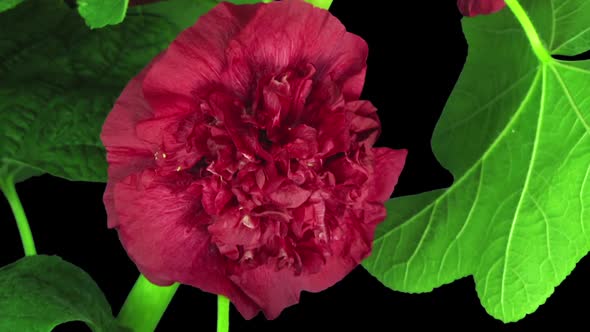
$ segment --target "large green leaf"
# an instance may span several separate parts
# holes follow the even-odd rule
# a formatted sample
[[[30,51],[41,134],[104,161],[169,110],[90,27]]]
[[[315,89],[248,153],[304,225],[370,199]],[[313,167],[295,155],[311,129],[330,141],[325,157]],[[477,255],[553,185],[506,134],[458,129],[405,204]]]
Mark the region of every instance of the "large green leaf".
[[[575,55],[588,51],[590,43],[590,1],[576,0],[567,1],[561,0],[550,0],[549,3],[552,7],[551,20],[551,24],[547,24],[543,27],[542,36],[549,48],[554,54],[565,55]]]
[[[89,27],[94,28],[100,28],[109,25],[114,25],[122,22],[125,17],[129,0],[77,0],[78,13],[83,17]]]
[[[25,0],[3,0],[1,1],[0,2],[0,13],[2,12],[13,8]]]
[[[5,177],[11,173],[16,173],[16,180],[23,180],[31,174],[48,173],[71,180],[94,181],[105,181],[107,168],[104,149],[99,137],[102,124],[118,95],[128,80],[132,77],[174,38],[178,30],[165,20],[154,15],[131,17],[123,24],[90,32],[76,12],[57,0],[39,0],[26,2],[12,10],[0,14],[0,74],[0,176]]]
[[[193,25],[197,20],[199,16],[209,11],[215,6],[221,2],[224,2],[221,0],[177,0],[173,1],[161,1],[146,5],[130,8],[127,15],[150,15],[154,14],[160,17],[166,18],[169,22],[181,30],[185,29]],[[274,0],[229,0],[227,1],[238,5],[245,4],[253,4],[261,2],[268,3]]]
[[[164,16],[170,19],[171,23],[185,28],[193,24],[197,19],[199,15],[208,11],[221,1],[219,0],[176,0],[174,1],[161,1],[143,6],[138,6],[130,9],[129,12],[132,16],[138,13],[153,13]],[[77,0],[78,8],[79,13],[84,19],[89,27],[94,28],[100,28],[109,25],[118,24],[123,21],[126,15],[129,0]],[[230,0],[228,1],[237,4],[250,4],[260,2],[270,2],[274,0]],[[314,1],[309,2],[321,2],[326,3],[326,0]],[[8,0],[11,1],[23,1],[21,0]]]
[[[198,17],[211,9],[217,2],[213,0],[174,0],[131,8],[127,18],[122,24],[89,31],[80,17],[60,0],[36,0],[26,2],[15,8],[0,14],[0,125],[0,177],[12,176],[17,183],[31,176],[46,173],[71,180],[84,181],[106,181],[106,168],[105,152],[99,137],[102,125],[114,102],[127,82],[135,75],[159,52],[166,48],[178,33],[194,23]],[[237,0],[237,4],[257,1]]]
[[[74,265],[63,260],[56,256],[46,256],[40,255],[27,257],[0,269],[0,331],[50,332],[58,325],[66,322],[77,321],[85,322],[94,332],[122,332],[128,330],[116,325],[109,304],[100,289],[88,274]]]
[[[455,182],[450,188],[392,200],[387,205],[389,213],[386,221],[377,229],[373,255],[362,264],[389,288],[407,292],[426,292],[464,276],[473,275],[482,304],[491,315],[506,322],[519,320],[542,304],[590,249],[590,61],[556,61],[548,53],[573,54],[590,48],[590,17],[589,2],[584,0],[520,1],[526,12],[521,12],[519,21],[509,8],[495,15],[463,19],[463,27],[469,46],[467,62],[433,135],[432,144],[436,157],[454,174]],[[531,23],[527,37],[521,24],[530,19]],[[514,1],[507,1],[515,8],[520,6]]]

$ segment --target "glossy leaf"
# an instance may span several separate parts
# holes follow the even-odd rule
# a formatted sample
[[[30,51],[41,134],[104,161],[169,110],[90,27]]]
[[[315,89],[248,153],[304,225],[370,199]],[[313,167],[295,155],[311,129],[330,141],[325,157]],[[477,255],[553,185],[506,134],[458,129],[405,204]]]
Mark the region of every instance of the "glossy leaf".
[[[67,262],[56,256],[49,256],[39,255],[24,258],[0,269],[0,331],[50,332],[59,324],[74,321],[83,321],[95,332],[123,332],[128,330],[117,326],[109,305],[101,290],[86,272],[72,264]]]
[[[388,204],[388,219],[378,228],[372,256],[363,263],[369,271],[390,288],[407,292],[425,292],[462,277],[473,275],[482,304],[491,315],[506,322],[519,320],[542,304],[590,249],[590,61],[557,61],[547,54],[571,54],[590,49],[590,11],[586,0],[561,0],[547,1],[527,0],[520,2],[524,8],[520,20],[508,9],[494,15],[463,19],[463,26],[469,46],[467,62],[433,135],[432,144],[436,157],[454,174],[455,182],[450,188],[392,200]],[[539,44],[528,38],[520,23],[530,19],[532,23],[530,37],[538,36]],[[517,1],[507,1],[515,6]]]

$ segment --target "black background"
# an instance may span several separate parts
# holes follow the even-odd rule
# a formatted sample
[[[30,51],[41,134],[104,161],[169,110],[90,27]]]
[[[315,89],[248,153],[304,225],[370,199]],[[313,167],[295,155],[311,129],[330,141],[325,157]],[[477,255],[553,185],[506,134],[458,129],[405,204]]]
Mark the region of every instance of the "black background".
[[[408,1],[371,1],[361,5],[361,1],[335,0],[330,11],[341,20],[350,31],[363,37],[370,46],[369,67],[363,99],[369,99],[378,107],[383,126],[383,133],[377,145],[410,150],[407,162],[394,196],[406,195],[448,186],[452,183],[452,176],[438,164],[431,151],[429,143],[434,126],[461,71],[467,52],[467,46],[461,31],[461,18],[454,0]],[[501,331],[532,331],[541,327],[560,327],[565,330],[584,330],[588,324],[585,318],[590,310],[584,303],[589,294],[590,258],[582,259],[574,271],[556,290],[555,294],[534,313],[516,323],[504,324],[488,315],[479,302],[472,277],[467,277],[426,294],[405,294],[389,290],[360,266],[338,284],[318,294],[302,293],[300,304],[286,309],[275,321],[267,321],[261,316],[246,322],[232,306],[230,328],[231,332],[298,331],[419,331],[433,325],[439,330],[471,329]],[[17,188],[29,219],[39,253],[58,255],[82,268],[90,274],[105,293],[115,313],[119,310],[138,273],[120,245],[115,231],[106,229],[106,215],[101,201],[105,184],[70,182],[45,175],[18,184]],[[215,331],[216,296],[182,285],[156,331]],[[20,259],[22,252],[17,231],[7,203],[0,199],[0,266]],[[60,330],[87,330],[79,324],[70,324]]]

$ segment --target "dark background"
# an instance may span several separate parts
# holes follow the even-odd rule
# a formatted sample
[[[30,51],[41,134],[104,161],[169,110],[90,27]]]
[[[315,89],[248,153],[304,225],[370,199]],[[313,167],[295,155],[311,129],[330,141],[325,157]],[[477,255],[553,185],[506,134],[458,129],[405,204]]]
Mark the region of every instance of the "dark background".
[[[394,196],[406,195],[448,186],[452,183],[452,176],[436,162],[430,148],[430,138],[434,127],[464,63],[467,47],[460,26],[461,17],[453,0],[409,1],[374,1],[360,6],[361,1],[335,0],[331,10],[350,30],[367,40],[370,48],[369,67],[363,99],[369,99],[378,107],[384,131],[377,145],[409,149],[408,159]],[[302,293],[300,304],[286,309],[277,320],[267,322],[261,315],[250,321],[244,320],[232,306],[230,328],[231,332],[298,331],[419,331],[433,325],[440,330],[471,329],[501,331],[532,331],[541,327],[559,326],[569,331],[577,329],[566,326],[589,326],[585,318],[590,309],[583,304],[590,294],[590,258],[582,259],[574,271],[547,302],[534,313],[517,323],[504,324],[488,315],[479,302],[472,277],[467,277],[426,294],[404,294],[387,289],[360,266],[337,285],[318,294]],[[138,273],[120,245],[115,231],[106,229],[106,215],[101,201],[105,184],[70,182],[46,175],[17,184],[17,188],[28,216],[39,253],[58,255],[82,268],[92,276],[105,293],[115,313],[119,310]],[[216,313],[216,297],[193,288],[181,286],[157,331],[215,331]],[[7,203],[0,198],[0,266],[20,259],[22,252],[17,231]],[[85,331],[85,327],[76,323],[59,329]]]

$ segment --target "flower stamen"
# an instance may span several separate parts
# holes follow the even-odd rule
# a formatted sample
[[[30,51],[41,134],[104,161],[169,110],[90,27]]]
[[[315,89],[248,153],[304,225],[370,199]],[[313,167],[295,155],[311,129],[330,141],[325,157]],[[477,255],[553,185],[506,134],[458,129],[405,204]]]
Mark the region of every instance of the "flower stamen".
[[[255,227],[250,216],[246,214],[246,215],[243,216],[240,222],[245,226],[250,229],[254,229]]]

